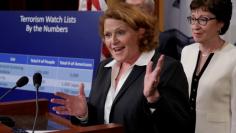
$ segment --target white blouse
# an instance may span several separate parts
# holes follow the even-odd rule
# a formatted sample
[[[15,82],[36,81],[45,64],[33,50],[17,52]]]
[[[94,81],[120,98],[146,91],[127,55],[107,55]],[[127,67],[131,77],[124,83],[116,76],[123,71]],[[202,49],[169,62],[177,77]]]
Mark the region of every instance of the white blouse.
[[[116,88],[115,87],[115,78],[116,78],[118,74],[120,69],[121,63],[119,63],[115,60],[112,60],[111,62],[104,66],[105,67],[112,67],[111,80],[111,85],[108,92],[105,103],[104,114],[104,122],[105,124],[109,123],[109,118],[112,105],[114,100],[121,88],[124,83],[131,72],[133,68],[135,65],[140,66],[146,66],[151,60],[151,59],[154,55],[155,51],[153,50],[148,52],[143,52],[134,64],[130,66],[130,68],[122,75],[121,76]]]

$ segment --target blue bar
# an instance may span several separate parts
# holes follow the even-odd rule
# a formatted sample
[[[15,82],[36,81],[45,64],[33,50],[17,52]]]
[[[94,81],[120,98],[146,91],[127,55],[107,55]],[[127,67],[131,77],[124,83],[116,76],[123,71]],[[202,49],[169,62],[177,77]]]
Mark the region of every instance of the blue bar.
[[[48,66],[58,66],[58,59],[57,57],[53,57],[39,56],[29,56],[28,61],[29,65],[33,65]]]
[[[27,64],[27,56],[25,55],[15,54],[1,53],[0,54],[0,62],[7,63],[23,64]]]
[[[88,69],[92,69],[93,71],[94,65],[94,60],[92,59],[83,59],[79,58],[81,59],[77,58],[59,58],[59,67],[73,68]]]

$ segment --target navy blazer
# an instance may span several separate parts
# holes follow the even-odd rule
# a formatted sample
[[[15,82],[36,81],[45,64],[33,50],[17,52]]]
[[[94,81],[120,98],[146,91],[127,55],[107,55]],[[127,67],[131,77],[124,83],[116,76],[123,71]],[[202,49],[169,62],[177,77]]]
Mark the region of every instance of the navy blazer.
[[[118,123],[123,125],[126,133],[137,133],[141,132],[152,133],[188,133],[188,125],[190,118],[189,112],[188,93],[188,85],[186,77],[182,67],[181,63],[171,58],[166,56],[164,60],[163,68],[161,72],[160,83],[157,88],[159,90],[161,97],[155,105],[156,110],[152,113],[151,113],[149,105],[144,95],[143,96],[144,80],[146,66],[135,66],[125,82],[114,100],[113,104],[111,108],[110,119],[109,119],[111,123]],[[100,63],[98,70],[97,76],[93,84],[93,88],[92,88],[88,102],[89,110],[89,117],[88,124],[104,124],[104,108],[107,94],[110,87],[111,81],[111,68],[103,67],[113,59],[108,59]],[[156,52],[152,59],[155,65],[160,55],[160,54]],[[78,119],[72,117],[71,121],[75,124],[79,123]]]

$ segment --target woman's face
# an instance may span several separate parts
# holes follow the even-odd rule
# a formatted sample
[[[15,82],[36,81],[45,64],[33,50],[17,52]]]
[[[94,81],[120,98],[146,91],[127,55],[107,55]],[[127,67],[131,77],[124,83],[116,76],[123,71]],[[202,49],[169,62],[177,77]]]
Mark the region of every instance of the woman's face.
[[[141,53],[139,49],[139,41],[142,36],[140,30],[136,31],[134,30],[128,25],[124,22],[120,20],[109,18],[107,18],[104,22],[104,41],[106,45],[113,57],[113,58],[119,62],[125,62],[131,64],[132,64],[137,60]]]
[[[211,13],[207,11],[205,11],[200,8],[201,9],[192,10],[191,15],[192,24],[191,25],[192,35],[195,41],[201,43],[206,43],[211,41],[211,39],[215,39],[215,38],[219,37],[219,32],[222,27],[223,27],[223,23],[216,20],[214,15]],[[197,19],[199,20],[196,20]],[[200,23],[202,24],[199,24]]]

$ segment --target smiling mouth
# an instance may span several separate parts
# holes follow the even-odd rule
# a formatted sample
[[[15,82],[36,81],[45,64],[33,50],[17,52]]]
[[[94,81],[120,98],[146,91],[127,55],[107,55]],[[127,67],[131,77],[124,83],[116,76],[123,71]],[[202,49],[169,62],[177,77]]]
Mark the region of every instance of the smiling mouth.
[[[116,52],[119,52],[123,50],[125,47],[118,47],[120,48],[116,47],[118,48],[114,48],[112,49]]]
[[[203,35],[200,33],[193,33],[193,35],[198,36]]]
[[[195,32],[192,34],[202,34],[199,32]]]

